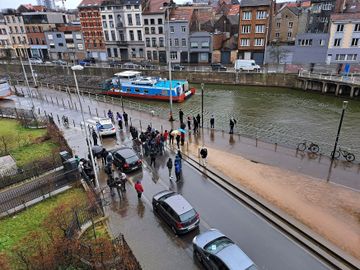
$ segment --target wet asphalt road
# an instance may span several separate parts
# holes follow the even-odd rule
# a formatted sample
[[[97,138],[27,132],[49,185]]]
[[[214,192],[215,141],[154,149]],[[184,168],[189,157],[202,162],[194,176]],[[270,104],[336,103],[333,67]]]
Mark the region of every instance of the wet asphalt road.
[[[109,216],[109,225],[115,237],[120,232],[124,234],[135,255],[145,269],[195,269],[199,266],[193,262],[191,242],[193,237],[199,232],[194,231],[185,236],[175,237],[170,229],[158,218],[154,215],[151,205],[151,199],[154,194],[165,189],[175,190],[182,194],[195,208],[201,214],[200,233],[212,227],[220,230],[236,242],[258,266],[260,269],[283,270],[301,270],[308,269],[315,270],[329,269],[296,243],[289,239],[267,222],[213,183],[203,175],[196,171],[184,162],[183,169],[183,182],[175,183],[169,181],[167,168],[165,164],[169,154],[174,155],[169,151],[166,155],[158,158],[156,168],[149,168],[145,159],[143,170],[129,175],[129,181],[127,188],[126,197],[121,200],[117,197],[112,198],[106,188],[104,196],[108,204],[105,211]],[[65,135],[71,145],[79,154],[85,152],[84,131],[77,127],[65,130]],[[115,138],[105,138],[103,144],[108,150],[123,144],[128,145],[132,143],[127,132],[123,132]],[[142,200],[138,201],[132,185],[137,179],[141,179],[145,190]],[[49,104],[41,104],[35,99],[35,105],[52,112],[59,112],[59,107]],[[65,109],[60,110],[80,122],[80,116],[78,112]],[[24,99],[20,99],[6,106],[15,106],[28,107],[29,103]],[[100,172],[101,186],[106,186],[104,175]],[[85,117],[91,118],[89,114]]]

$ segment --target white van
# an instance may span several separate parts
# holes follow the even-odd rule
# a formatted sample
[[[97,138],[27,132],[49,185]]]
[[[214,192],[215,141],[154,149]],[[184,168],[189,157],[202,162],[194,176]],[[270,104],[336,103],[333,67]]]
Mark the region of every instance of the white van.
[[[239,59],[235,61],[235,70],[238,71],[260,71],[260,66],[255,63],[255,60],[247,60]]]

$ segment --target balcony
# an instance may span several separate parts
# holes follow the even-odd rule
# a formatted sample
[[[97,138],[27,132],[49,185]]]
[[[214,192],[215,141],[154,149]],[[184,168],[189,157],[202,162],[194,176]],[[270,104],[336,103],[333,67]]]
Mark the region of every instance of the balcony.
[[[120,40],[122,41],[116,41],[116,45],[119,46],[128,46],[128,42],[124,40]]]

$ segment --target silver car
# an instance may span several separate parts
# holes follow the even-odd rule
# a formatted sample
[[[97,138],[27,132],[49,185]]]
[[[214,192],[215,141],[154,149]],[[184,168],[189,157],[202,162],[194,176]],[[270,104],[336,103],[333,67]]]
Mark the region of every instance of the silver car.
[[[248,256],[231,240],[219,231],[215,229],[210,229],[210,230],[196,236],[193,240],[193,250],[194,256],[206,269],[217,270],[256,270],[258,269]]]

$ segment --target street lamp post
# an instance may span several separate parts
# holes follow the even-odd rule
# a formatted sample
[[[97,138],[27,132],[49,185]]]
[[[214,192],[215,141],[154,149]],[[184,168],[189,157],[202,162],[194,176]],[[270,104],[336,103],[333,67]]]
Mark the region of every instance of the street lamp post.
[[[167,14],[168,12],[168,38],[167,43],[168,47],[167,52],[168,50],[168,61],[169,75],[170,93],[170,108],[169,121],[174,121],[173,116],[173,108],[172,89],[172,77],[171,62],[170,43],[170,10],[171,6],[167,6],[166,9]]]
[[[87,144],[88,149],[90,156],[94,172],[95,178],[95,185],[97,189],[99,187],[99,183],[98,176],[96,170],[94,158],[90,145],[90,141],[88,132],[87,128],[85,124],[85,120],[83,110],[80,93],[77,79],[76,75],[76,71],[80,71],[84,69],[83,68],[81,65],[76,65],[71,67],[71,69],[72,69],[76,87],[78,99],[79,101],[80,109],[84,126],[85,133]]]
[[[336,138],[333,151],[332,150],[331,156],[331,160],[328,177],[327,176],[327,181],[329,181],[331,173],[332,166],[334,159],[335,154],[337,147],[338,142],[341,129],[345,112],[346,109],[348,105],[348,101],[343,101],[342,109],[342,113],[341,115],[339,124]]]
[[[21,54],[19,54],[20,58],[20,61],[24,75],[27,87],[30,97],[32,105],[32,113],[34,114],[35,105],[34,104],[31,91],[30,88],[29,82],[28,79],[25,68],[23,63]]]
[[[204,124],[204,117],[203,113],[204,109],[204,83],[201,83],[201,126],[203,130]]]

